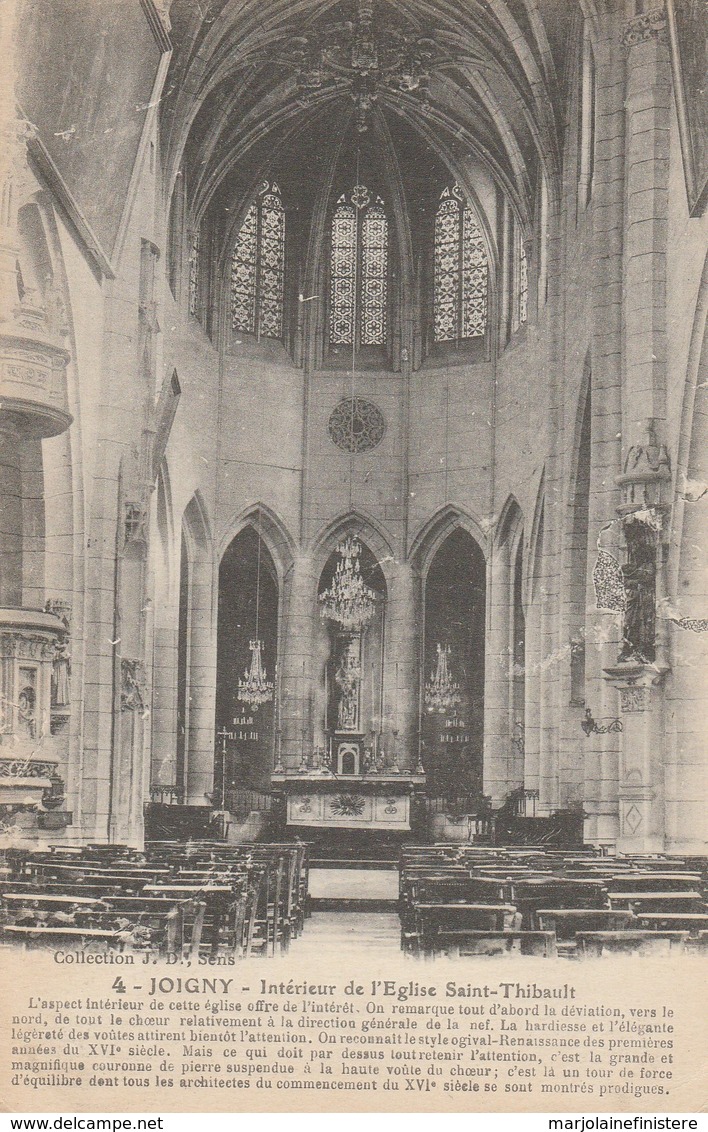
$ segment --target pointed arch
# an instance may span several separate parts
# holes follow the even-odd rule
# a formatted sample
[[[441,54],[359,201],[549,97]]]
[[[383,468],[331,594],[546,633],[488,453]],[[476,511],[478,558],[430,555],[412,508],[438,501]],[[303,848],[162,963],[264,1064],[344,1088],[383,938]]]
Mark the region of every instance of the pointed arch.
[[[316,576],[320,575],[329,557],[346,534],[356,535],[368,548],[379,563],[388,587],[391,585],[392,572],[391,567],[396,558],[393,546],[383,527],[372,517],[359,510],[352,510],[335,519],[319,532],[313,541],[312,547],[314,562],[314,572]]]
[[[211,544],[211,538],[210,525],[207,512],[201,492],[197,490],[189,501],[183,512],[183,524],[195,548],[200,554],[208,555]]]
[[[280,586],[292,568],[297,552],[295,543],[284,522],[273,509],[263,503],[253,503],[235,515],[227,525],[217,550],[217,559],[221,561],[228,547],[236,536],[248,525],[262,538],[272,557],[278,576]]]
[[[507,498],[501,510],[496,524],[494,540],[496,546],[514,545],[523,534],[523,512],[516,498],[512,493]]]
[[[460,528],[466,530],[477,544],[486,560],[488,553],[488,537],[479,519],[472,513],[452,504],[447,504],[434,514],[418,531],[412,540],[409,555],[421,577],[425,577],[437,550],[453,530]]]

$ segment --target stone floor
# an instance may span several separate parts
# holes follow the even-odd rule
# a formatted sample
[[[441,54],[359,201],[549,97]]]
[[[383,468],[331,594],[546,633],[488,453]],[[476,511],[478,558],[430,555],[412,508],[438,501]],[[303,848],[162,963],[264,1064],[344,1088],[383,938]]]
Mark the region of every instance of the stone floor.
[[[331,958],[374,959],[401,958],[400,941],[400,922],[397,914],[384,912],[314,912],[306,922],[302,935],[293,943],[291,951],[293,958],[314,963]]]
[[[320,869],[315,867],[309,870],[309,894],[314,900],[325,899],[347,899],[380,901],[381,900],[398,900],[398,871],[393,869],[386,870],[334,868]]]

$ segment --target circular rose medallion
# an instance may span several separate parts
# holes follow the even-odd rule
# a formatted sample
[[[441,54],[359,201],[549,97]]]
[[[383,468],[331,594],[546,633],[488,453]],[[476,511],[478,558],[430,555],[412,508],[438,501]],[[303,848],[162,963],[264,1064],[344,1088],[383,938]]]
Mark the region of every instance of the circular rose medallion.
[[[328,427],[329,436],[335,445],[344,452],[359,453],[371,450],[379,444],[385,434],[385,422],[382,412],[374,403],[359,397],[343,399],[335,408],[330,417]]]

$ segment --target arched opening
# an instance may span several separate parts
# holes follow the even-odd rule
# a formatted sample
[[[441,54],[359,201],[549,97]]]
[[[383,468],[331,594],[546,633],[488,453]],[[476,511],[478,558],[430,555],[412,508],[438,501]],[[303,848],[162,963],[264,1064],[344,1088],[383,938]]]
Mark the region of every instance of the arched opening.
[[[228,807],[230,790],[268,790],[273,762],[275,731],[275,684],[278,646],[279,588],[275,563],[264,541],[253,527],[247,526],[235,537],[227,549],[220,563],[217,642],[216,720],[217,740],[214,774],[214,798],[216,804]]]
[[[387,586],[380,565],[368,547],[357,539],[344,539],[330,555],[320,576],[318,590],[321,619],[319,634],[318,651],[322,664],[322,725],[325,750],[321,752],[337,775],[360,774],[373,767],[374,761],[383,769],[386,762],[384,747],[384,665]],[[347,575],[348,570],[360,577],[370,602],[369,614],[348,621],[332,616],[336,611],[325,598],[337,591],[337,579]]]
[[[479,546],[467,531],[459,528],[449,535],[438,549],[430,565],[425,583],[423,708],[421,722],[424,764],[430,791],[441,796],[481,795],[484,717],[485,595],[485,558]]]

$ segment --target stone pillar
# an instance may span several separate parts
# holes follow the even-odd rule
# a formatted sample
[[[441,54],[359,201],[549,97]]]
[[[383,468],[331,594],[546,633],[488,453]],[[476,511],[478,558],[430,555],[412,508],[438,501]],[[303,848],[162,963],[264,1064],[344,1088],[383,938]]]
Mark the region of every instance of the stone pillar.
[[[662,6],[637,16],[624,26],[623,44],[627,52],[626,73],[626,228],[624,274],[625,369],[623,389],[623,438],[627,448],[643,442],[648,418],[659,428],[665,417],[666,352],[666,251],[667,247],[671,82],[670,56],[665,13]]]
[[[294,561],[285,623],[281,636],[283,647],[282,661],[279,665],[279,672],[277,693],[279,697],[277,717],[276,754],[286,769],[293,770],[300,766],[303,758],[311,755],[314,741],[313,730],[313,632],[314,620],[318,615],[316,607],[316,582],[311,555],[301,554]]]
[[[598,536],[611,518],[620,496],[613,480],[621,465],[623,303],[625,147],[625,78],[621,54],[621,12],[614,11],[603,22],[604,36],[594,44],[597,73],[596,94],[596,138],[592,198],[592,219],[594,256],[591,281],[593,322],[591,352],[592,407],[589,525],[589,546],[594,548]],[[586,813],[585,838],[597,844],[615,845],[618,828],[617,780],[620,736],[613,732],[583,734],[580,711],[573,724],[577,739],[573,756],[581,762],[582,802]],[[597,719],[606,721],[617,716],[617,694],[604,678],[603,671],[617,656],[617,632],[614,618],[606,612],[592,611],[586,617],[586,663],[585,702]],[[612,550],[618,540],[616,526],[602,534],[602,545]]]
[[[487,564],[486,632],[485,655],[485,703],[483,785],[484,794],[491,796],[493,806],[500,806],[511,790],[522,785],[524,773],[522,735],[516,748],[513,743],[513,722],[510,717],[510,703],[511,671],[514,664],[512,618],[513,589],[511,582],[508,547],[492,547]]]
[[[616,478],[623,491],[624,503],[617,509],[623,519],[626,564],[623,568],[626,607],[623,617],[623,638],[617,662],[605,669],[605,675],[619,691],[623,732],[618,794],[620,826],[618,848],[626,852],[656,852],[664,849],[664,700],[662,684],[669,669],[663,636],[657,629],[656,607],[663,593],[664,549],[662,539],[671,477],[667,452],[650,429],[644,443],[631,448],[627,456],[626,472]]]
[[[205,805],[205,795],[211,793],[214,785],[216,672],[217,647],[216,616],[217,602],[212,600],[212,587],[219,584],[213,580],[211,562],[200,557],[194,562],[190,599],[189,655],[188,660],[188,687],[189,705],[185,751],[186,800],[188,804]]]
[[[385,726],[384,744],[389,765],[397,765],[401,771],[411,772],[416,769],[418,759],[420,692],[420,636],[418,610],[420,605],[416,579],[410,562],[398,562],[394,564],[387,608],[383,698]]]
[[[668,668],[662,643],[656,632],[656,602],[663,589],[664,555],[662,541],[663,521],[670,475],[668,455],[660,439],[665,427],[666,352],[666,252],[667,248],[671,75],[665,11],[662,5],[628,20],[621,40],[626,51],[626,127],[624,291],[624,365],[622,431],[626,454],[622,474],[615,478],[624,495],[617,512],[623,519],[626,563],[623,567],[626,607],[623,617],[623,638],[617,661],[605,668],[605,677],[619,691],[623,729],[618,782],[619,828],[618,847],[624,851],[656,851],[664,848],[664,800],[662,747],[664,734],[662,683]]]
[[[0,545],[2,549],[0,556],[0,607],[19,607],[22,603],[22,489],[20,459],[20,437],[17,425],[11,418],[0,423],[0,482],[2,486],[0,493]]]

